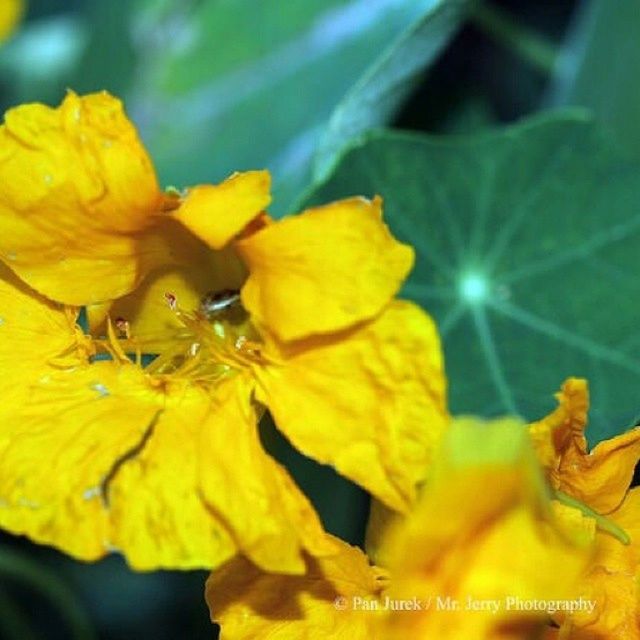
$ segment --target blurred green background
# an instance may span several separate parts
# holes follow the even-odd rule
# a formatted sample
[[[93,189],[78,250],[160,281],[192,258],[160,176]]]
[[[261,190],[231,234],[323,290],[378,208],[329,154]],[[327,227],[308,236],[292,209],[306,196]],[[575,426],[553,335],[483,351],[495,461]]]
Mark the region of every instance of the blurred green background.
[[[417,266],[404,292],[434,314],[443,335],[453,411],[488,414],[517,413],[534,420],[554,406],[553,395],[566,375],[589,377],[593,402],[591,442],[625,429],[640,412],[640,285],[635,270],[639,227],[640,85],[634,76],[640,62],[640,0],[508,0],[485,3],[462,0],[78,0],[30,0],[24,22],[0,51],[0,99],[4,108],[30,101],[58,104],[68,87],[80,93],[105,89],[122,97],[150,152],[164,186],[219,181],[233,171],[269,167],[275,179],[274,214],[294,213],[302,206],[356,193],[385,196],[387,220],[395,234],[417,247]],[[0,552],[0,638],[25,640],[78,638],[111,640],[215,638],[203,597],[204,572],[132,574],[118,556],[88,566],[26,541],[2,534]],[[352,542],[362,541],[368,496],[292,451],[270,423],[264,423],[262,436],[267,449],[284,461],[318,507],[328,528]]]

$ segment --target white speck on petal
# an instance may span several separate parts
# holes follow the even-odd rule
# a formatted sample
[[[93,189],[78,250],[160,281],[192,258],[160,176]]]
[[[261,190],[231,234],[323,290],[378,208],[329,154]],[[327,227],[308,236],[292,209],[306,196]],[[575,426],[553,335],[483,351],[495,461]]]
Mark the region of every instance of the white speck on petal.
[[[14,253],[13,251],[6,254],[6,259],[10,261],[14,261],[17,259],[17,255],[15,251]]]
[[[5,323],[5,319],[2,317],[0,317],[0,326],[3,326]]]
[[[106,397],[110,395],[110,393],[108,389],[103,383],[97,382],[90,385],[90,388],[98,393],[100,397]]]
[[[40,504],[36,502],[23,497],[22,497],[18,499],[18,504],[21,506],[36,510],[40,508]]]
[[[102,146],[105,148],[110,148],[113,146],[113,142],[111,140],[105,139],[104,141],[103,139]]]
[[[52,184],[53,180],[53,176],[49,174],[45,174],[47,175],[44,175],[44,180],[45,184],[50,185]]]
[[[86,489],[83,493],[83,499],[88,501],[96,497],[100,496],[101,492],[99,487],[95,486],[97,487],[93,487]]]

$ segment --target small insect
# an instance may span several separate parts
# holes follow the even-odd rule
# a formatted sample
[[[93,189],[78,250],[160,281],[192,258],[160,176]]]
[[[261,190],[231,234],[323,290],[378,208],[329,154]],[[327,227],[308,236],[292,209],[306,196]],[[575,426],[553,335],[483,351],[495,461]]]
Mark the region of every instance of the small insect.
[[[209,292],[202,297],[200,304],[200,311],[206,318],[212,318],[227,310],[240,302],[240,294],[239,290],[233,289],[225,289],[215,292]]]
[[[176,295],[170,292],[166,292],[164,295],[164,298],[166,302],[171,310],[175,310],[177,306],[177,299]]]
[[[123,339],[130,339],[130,324],[125,318],[119,317],[115,319],[115,326],[118,333],[118,338]]]

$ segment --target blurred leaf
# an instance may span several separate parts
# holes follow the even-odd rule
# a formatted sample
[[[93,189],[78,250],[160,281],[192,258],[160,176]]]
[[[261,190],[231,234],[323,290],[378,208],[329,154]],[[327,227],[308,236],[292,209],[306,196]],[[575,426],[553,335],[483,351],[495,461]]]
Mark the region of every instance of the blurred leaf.
[[[407,80],[436,53],[452,29],[455,11],[434,10],[439,7],[461,7],[463,0],[308,0],[303,3],[283,3],[276,0],[206,0],[200,3],[146,0],[136,22],[141,68],[130,109],[156,161],[162,181],[182,185],[218,180],[235,170],[268,167],[275,175],[280,191],[276,198],[276,208],[310,181],[311,161],[319,138],[336,105],[383,51],[383,58],[361,83],[367,96],[384,98],[377,116],[377,108],[370,106],[368,120],[377,122],[389,115],[396,103],[403,98]],[[428,39],[424,22],[413,36],[399,37],[424,14],[434,15],[443,32],[434,27]],[[405,53],[388,48],[398,40]],[[381,82],[378,95],[372,91],[379,77]],[[401,67],[406,53],[407,69]]]
[[[2,584],[6,586],[8,581],[18,582],[27,586],[34,592],[40,594],[49,600],[66,622],[69,640],[95,640],[96,636],[84,611],[79,605],[74,595],[61,580],[48,570],[21,554],[3,545],[0,549],[0,576],[2,576]],[[7,610],[5,615],[13,615],[13,625],[23,624],[20,613],[9,599],[3,599],[0,605]],[[33,613],[34,607],[25,607],[26,612]]]
[[[6,640],[36,640],[38,639],[25,616],[14,600],[8,595],[4,589],[0,588],[0,636]]]
[[[337,106],[321,139],[315,160],[314,177],[320,179],[326,175],[342,150],[348,146],[350,140],[375,126],[389,121],[413,85],[417,74],[436,57],[459,25],[460,20],[472,3],[468,0],[441,0],[432,4],[431,8],[390,46],[386,49]]]
[[[19,103],[36,101],[41,102],[58,103],[63,95],[66,88],[73,85],[70,79],[87,44],[88,35],[87,24],[78,17],[71,15],[61,15],[26,23],[5,46],[0,49],[0,71],[8,82],[9,96],[12,106]]]
[[[403,294],[423,304],[435,316],[443,336],[453,412],[489,416],[507,413],[537,419],[554,407],[553,394],[566,376],[587,376],[592,389],[591,438],[597,440],[626,428],[640,405],[640,282],[637,257],[640,244],[640,166],[624,160],[581,110],[538,118],[520,125],[467,138],[443,138],[387,132],[372,134],[362,145],[346,153],[332,177],[309,198],[309,205],[355,194],[384,196],[386,219],[396,235],[417,248],[417,264]]]
[[[122,95],[129,87],[135,68],[135,60],[130,23],[132,9],[130,0],[88,0],[84,11],[89,28],[88,35],[88,42],[78,68],[71,81],[72,87],[79,93],[107,90],[116,95]]]
[[[560,57],[557,75],[549,100],[552,105],[580,105],[593,109],[599,118],[611,128],[619,142],[636,156],[640,156],[640,84],[636,80],[637,70],[640,66],[640,0],[591,0],[584,3]]]

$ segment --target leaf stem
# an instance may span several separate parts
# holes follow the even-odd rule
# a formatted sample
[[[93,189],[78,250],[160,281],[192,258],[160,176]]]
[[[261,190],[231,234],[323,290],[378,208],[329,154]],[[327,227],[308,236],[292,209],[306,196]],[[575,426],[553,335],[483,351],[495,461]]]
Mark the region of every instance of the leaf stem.
[[[537,32],[523,25],[503,10],[493,5],[481,2],[477,4],[470,14],[471,22],[483,32],[510,50],[543,74],[550,75],[554,73],[559,50],[553,43]]]

